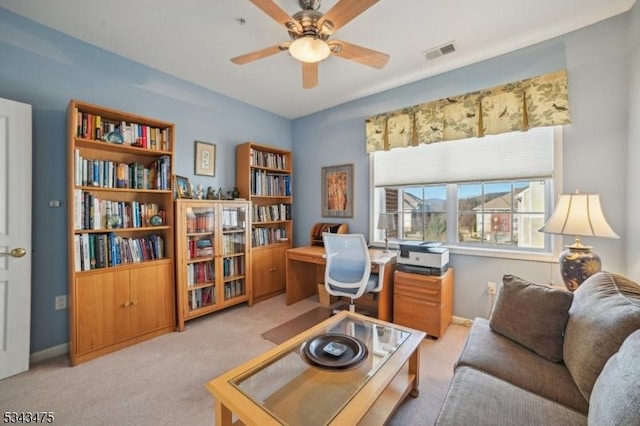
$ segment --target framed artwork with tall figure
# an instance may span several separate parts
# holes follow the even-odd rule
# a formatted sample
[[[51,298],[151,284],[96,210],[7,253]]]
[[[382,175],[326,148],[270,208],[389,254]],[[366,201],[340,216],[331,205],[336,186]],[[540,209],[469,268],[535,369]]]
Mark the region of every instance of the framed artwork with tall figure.
[[[354,195],[353,184],[353,178],[354,164],[345,164],[341,165],[322,167],[321,181],[322,183],[322,217],[349,218],[353,217],[353,199]]]

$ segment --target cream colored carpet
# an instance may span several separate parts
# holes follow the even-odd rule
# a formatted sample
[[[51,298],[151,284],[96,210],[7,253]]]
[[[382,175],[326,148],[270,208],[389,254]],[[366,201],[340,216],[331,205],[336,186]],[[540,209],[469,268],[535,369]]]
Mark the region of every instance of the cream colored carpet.
[[[71,368],[66,356],[54,358],[31,366],[29,371],[0,381],[0,411],[53,411],[56,425],[212,425],[214,421],[212,395],[203,387],[206,382],[231,368],[260,354],[276,345],[260,336],[265,332],[319,306],[316,296],[287,307],[283,295],[254,305],[251,309],[241,305],[188,322],[185,332],[167,334]],[[391,420],[392,425],[428,425],[433,423],[440,407],[452,373],[452,367],[466,337],[467,329],[461,326],[451,326],[441,340],[426,339],[422,346],[420,395],[415,399],[409,397]]]

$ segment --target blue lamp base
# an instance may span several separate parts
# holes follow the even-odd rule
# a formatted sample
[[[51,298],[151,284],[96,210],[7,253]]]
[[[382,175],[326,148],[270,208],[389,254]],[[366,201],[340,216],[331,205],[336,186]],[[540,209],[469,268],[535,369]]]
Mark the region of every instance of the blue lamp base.
[[[599,256],[591,251],[589,246],[584,246],[580,244],[579,246],[568,246],[568,249],[561,253],[559,261],[562,278],[567,289],[572,292],[576,290],[587,278],[601,270],[601,261]]]

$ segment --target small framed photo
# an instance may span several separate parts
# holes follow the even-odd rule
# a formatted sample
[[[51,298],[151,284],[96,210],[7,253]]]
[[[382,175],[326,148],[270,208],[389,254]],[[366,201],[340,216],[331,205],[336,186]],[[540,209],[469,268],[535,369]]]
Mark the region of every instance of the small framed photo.
[[[190,183],[188,178],[176,175],[175,178],[176,198],[192,199],[192,192]]]
[[[195,174],[198,175],[211,176],[211,177],[215,176],[216,145],[200,141],[195,141]]]
[[[326,217],[349,218],[353,217],[353,200],[354,194],[353,185],[353,164],[342,165],[323,167],[321,176],[322,188],[322,216]]]

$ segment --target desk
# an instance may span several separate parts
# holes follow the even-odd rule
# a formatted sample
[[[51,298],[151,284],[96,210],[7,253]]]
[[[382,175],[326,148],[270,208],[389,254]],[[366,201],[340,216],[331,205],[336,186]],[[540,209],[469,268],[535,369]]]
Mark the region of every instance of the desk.
[[[326,261],[324,248],[317,246],[304,246],[286,250],[286,303],[289,305],[309,297],[317,293],[317,285],[324,282],[324,273]],[[385,252],[381,249],[369,249],[372,264],[371,273],[382,273],[380,278],[383,282],[383,290],[378,293],[377,301],[378,319],[391,322],[393,318],[393,274],[395,270],[396,252]]]

